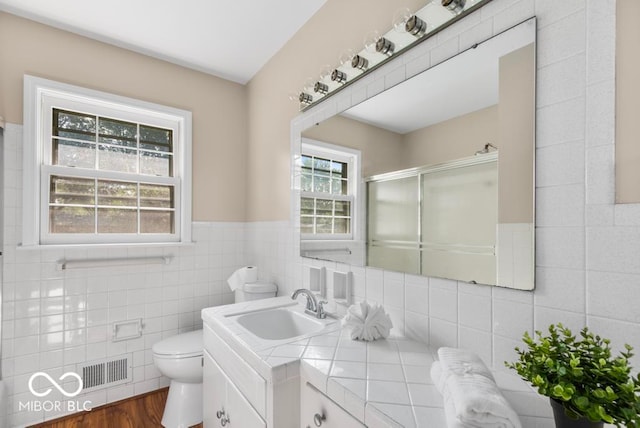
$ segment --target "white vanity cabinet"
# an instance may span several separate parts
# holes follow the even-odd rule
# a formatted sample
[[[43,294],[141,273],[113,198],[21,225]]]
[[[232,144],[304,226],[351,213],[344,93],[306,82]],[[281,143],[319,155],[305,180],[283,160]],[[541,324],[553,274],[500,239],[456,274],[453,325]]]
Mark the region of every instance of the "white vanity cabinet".
[[[214,360],[209,353],[204,351],[204,359],[203,380],[204,384],[203,393],[203,424],[205,428],[221,427],[230,428],[266,428],[266,423],[254,409],[249,402],[241,393]]]
[[[300,426],[303,428],[312,428],[316,427],[327,428],[367,428],[363,424],[317,389],[312,385],[303,379],[301,383],[301,397]]]

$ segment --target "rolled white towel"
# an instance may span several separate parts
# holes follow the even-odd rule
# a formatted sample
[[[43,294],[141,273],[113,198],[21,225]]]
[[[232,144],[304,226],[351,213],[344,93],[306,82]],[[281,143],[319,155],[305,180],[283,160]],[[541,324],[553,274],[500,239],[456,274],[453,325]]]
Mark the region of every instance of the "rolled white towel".
[[[457,421],[453,421],[452,427],[459,427],[461,422],[463,427],[486,428],[522,428],[519,418],[494,382],[485,376],[474,374],[452,375],[447,377],[444,392],[445,409],[449,400]]]
[[[448,428],[521,428],[520,422],[518,417],[495,383],[493,376],[487,367],[477,355],[471,352],[454,348],[440,348],[438,353],[441,360],[433,363],[430,371],[432,380],[443,397],[445,414]]]
[[[370,306],[365,300],[358,305],[353,305],[349,307],[346,315],[342,321],[342,325],[351,329],[351,338],[354,340],[362,340],[369,341],[388,337],[391,329],[393,325],[389,317],[381,306],[376,304]]]
[[[442,347],[438,349],[438,357],[443,370],[447,374],[455,374],[459,375],[470,374],[475,374],[484,376],[494,382],[496,382],[491,372],[478,355],[470,351],[464,349],[447,347]],[[443,383],[446,379],[442,379]]]

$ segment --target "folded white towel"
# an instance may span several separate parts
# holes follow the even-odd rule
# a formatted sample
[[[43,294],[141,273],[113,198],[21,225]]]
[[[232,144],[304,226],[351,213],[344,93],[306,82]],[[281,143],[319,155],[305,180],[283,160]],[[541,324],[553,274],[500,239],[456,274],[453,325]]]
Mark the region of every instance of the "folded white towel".
[[[448,372],[460,375],[472,373],[484,376],[493,381],[495,380],[491,372],[477,354],[464,349],[447,347],[442,347],[438,349],[438,357],[443,369]]]
[[[449,376],[446,382],[445,393],[445,401],[452,401],[455,417],[465,426],[477,428],[522,428],[518,416],[504,397],[494,382],[484,376],[471,374],[461,376],[455,375]]]
[[[381,306],[376,304],[370,306],[365,300],[358,305],[353,305],[349,307],[347,313],[342,321],[342,325],[351,329],[351,338],[354,340],[362,340],[369,341],[388,337],[391,329],[393,325],[389,317]]]
[[[518,417],[500,391],[494,381],[491,373],[478,356],[470,352],[453,348],[441,348],[443,353],[439,352],[439,356],[443,356],[453,371],[441,360],[433,363],[431,367],[431,377],[434,383],[443,396],[446,420],[448,428],[483,428],[487,427],[504,428],[522,428]]]

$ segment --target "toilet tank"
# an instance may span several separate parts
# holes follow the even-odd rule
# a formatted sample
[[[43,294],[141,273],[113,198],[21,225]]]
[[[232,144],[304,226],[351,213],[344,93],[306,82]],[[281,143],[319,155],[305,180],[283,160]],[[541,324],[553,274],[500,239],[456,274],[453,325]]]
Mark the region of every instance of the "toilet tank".
[[[271,282],[257,281],[258,282],[246,283],[241,287],[235,290],[235,303],[240,302],[275,297],[277,293],[277,285]]]

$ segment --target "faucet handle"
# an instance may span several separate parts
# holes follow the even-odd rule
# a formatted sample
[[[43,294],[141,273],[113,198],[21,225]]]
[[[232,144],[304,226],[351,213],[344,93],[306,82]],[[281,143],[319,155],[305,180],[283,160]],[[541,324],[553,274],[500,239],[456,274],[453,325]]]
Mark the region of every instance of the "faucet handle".
[[[317,309],[316,314],[317,318],[321,319],[325,319],[326,317],[326,313],[324,309],[324,304],[329,303],[326,301],[318,301],[317,304]]]

